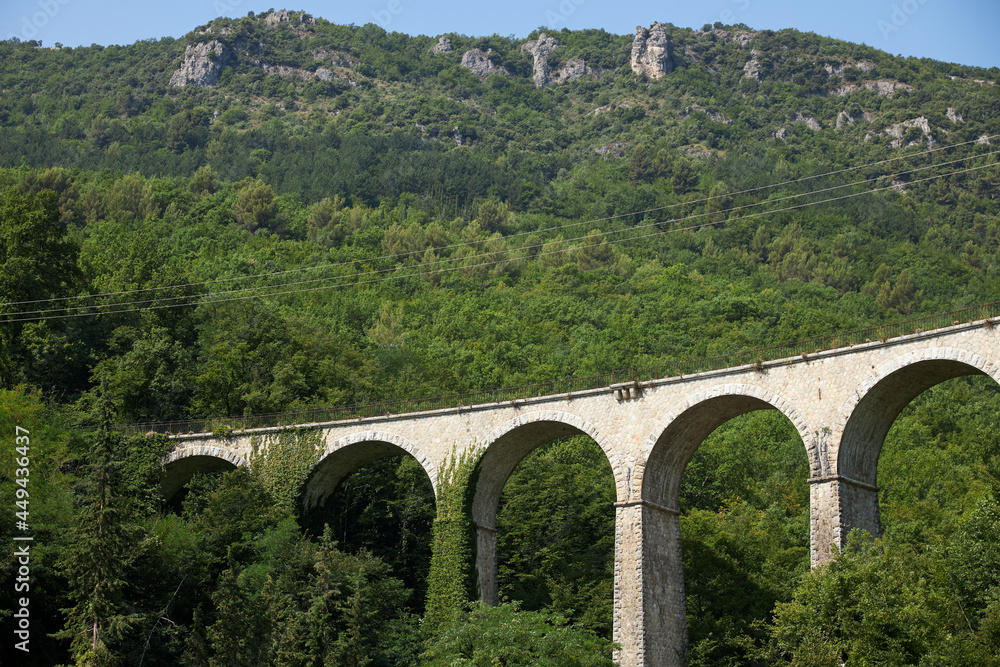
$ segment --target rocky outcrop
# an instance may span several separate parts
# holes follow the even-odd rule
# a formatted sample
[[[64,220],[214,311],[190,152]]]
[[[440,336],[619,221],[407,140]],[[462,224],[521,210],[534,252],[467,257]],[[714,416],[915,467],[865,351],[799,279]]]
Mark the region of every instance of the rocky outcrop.
[[[268,26],[273,27],[286,22],[301,25],[311,25],[316,23],[315,19],[308,14],[284,10],[273,11],[266,15],[263,19],[264,24]]]
[[[963,122],[963,118],[961,114],[956,112],[957,111],[953,108],[948,107],[946,114],[947,116],[953,123],[958,123]]]
[[[728,31],[716,29],[712,31],[718,41],[727,42],[732,42],[741,47],[746,47],[757,33],[753,31],[743,30]]]
[[[209,42],[186,46],[185,59],[178,70],[173,73],[169,82],[171,86],[180,87],[191,85],[202,87],[210,87],[216,84],[222,71],[231,58],[227,47],[217,40],[213,40]]]
[[[713,121],[728,125],[733,123],[731,119],[720,113],[711,111],[696,104],[692,104],[691,106],[684,110],[684,117],[689,117],[692,111],[698,111],[706,114]]]
[[[672,41],[665,31],[663,24],[655,21],[649,30],[637,25],[631,53],[631,69],[638,74],[644,74],[652,79],[659,78],[671,72],[675,67]]]
[[[859,61],[855,63],[843,63],[835,65],[828,64],[824,65],[824,68],[830,75],[843,76],[845,69],[852,68],[857,69],[864,73],[874,70],[876,66],[875,64],[867,61]]]
[[[743,69],[744,77],[752,78],[754,80],[759,81],[759,72],[760,64],[755,58],[747,61]]]
[[[806,126],[815,131],[818,131],[822,129],[821,124],[815,119],[811,117],[805,116],[801,113],[797,113],[793,119],[792,118],[793,122],[802,122],[806,124]]]
[[[926,118],[922,116],[895,124],[885,130],[885,133],[893,137],[890,143],[892,147],[897,148],[903,147],[904,143],[904,135],[907,129],[916,127],[920,129],[929,147],[936,143],[931,133],[931,129]],[[909,141],[905,146],[912,146],[921,143],[920,141]]]
[[[567,61],[553,79],[553,83],[560,83],[570,81],[581,78],[586,75],[590,74],[594,71],[590,67],[586,65],[583,59],[576,58]]]
[[[497,74],[508,75],[509,73],[505,68],[495,65],[489,60],[488,56],[492,49],[485,52],[479,49],[473,49],[464,53],[462,57],[461,64],[482,80],[492,74]]]
[[[533,80],[536,88],[542,88],[551,83],[551,69],[548,64],[548,57],[551,52],[559,46],[558,41],[548,36],[544,32],[539,35],[538,39],[529,41],[522,45],[520,50],[531,54],[533,58]]]
[[[549,54],[559,46],[558,41],[548,36],[543,31],[536,40],[532,40],[522,45],[521,51],[529,53],[533,56],[533,82],[537,88],[543,88],[549,85],[577,79],[589,73],[590,70],[582,59],[572,59],[566,62],[560,70],[554,75],[548,61]]]
[[[451,52],[453,50],[451,40],[445,36],[440,36],[436,45],[432,46],[429,50],[429,52],[434,54]]]
[[[912,91],[912,86],[902,83],[890,80],[881,79],[862,82],[860,85],[851,83],[845,85],[835,90],[834,94],[838,96],[845,96],[861,89],[867,89],[875,92],[879,95],[891,99],[900,91],[907,92]]]
[[[321,49],[317,49],[312,52],[314,60],[321,61],[326,61],[332,64],[332,66],[348,68],[355,67],[360,64],[359,60],[351,55],[341,51],[334,51]]]
[[[594,148],[594,152],[607,158],[616,158],[623,157],[627,149],[630,144],[627,142],[612,142],[612,143],[597,147]]]
[[[842,127],[853,124],[857,121],[862,119],[869,123],[875,118],[870,112],[862,112],[853,114],[846,111],[841,111],[838,115],[835,122],[835,129],[840,130]]]

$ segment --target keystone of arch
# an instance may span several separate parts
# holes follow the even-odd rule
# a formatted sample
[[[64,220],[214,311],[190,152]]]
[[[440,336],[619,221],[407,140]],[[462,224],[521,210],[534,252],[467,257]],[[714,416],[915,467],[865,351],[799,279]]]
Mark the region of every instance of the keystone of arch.
[[[611,467],[615,482],[617,499],[621,499],[627,488],[627,477],[623,463],[609,437],[590,422],[572,413],[557,411],[536,411],[523,414],[495,428],[486,438],[479,460],[481,472],[473,503],[473,515],[478,525],[490,528],[494,527],[496,508],[502,489],[510,474],[521,460],[536,447],[550,440],[545,440],[533,445],[526,451],[516,451],[514,457],[518,460],[498,460],[503,454],[497,452],[495,445],[509,435],[528,425],[547,423],[564,425],[593,439],[602,450]],[[557,433],[552,439],[569,435],[574,433]]]
[[[642,445],[631,483],[627,490],[629,502],[635,499],[654,500],[647,497],[652,489],[644,489],[647,468],[660,440],[683,416],[713,400],[728,397],[745,399],[755,406],[738,411],[713,425],[706,435],[726,421],[749,411],[772,408],[778,410],[793,424],[805,447],[811,471],[819,467],[822,454],[818,435],[811,432],[805,419],[790,401],[758,385],[728,383],[708,387],[691,395],[672,406],[663,418],[659,420]],[[687,461],[704,439],[702,438],[689,453],[678,470],[669,473],[678,484]],[[668,506],[661,497],[660,504]]]
[[[330,443],[325,447],[311,473],[305,487],[306,507],[322,504],[339,482],[347,475],[370,462],[386,456],[402,453],[408,454],[418,461],[430,480],[435,496],[437,495],[437,468],[427,455],[411,442],[394,433],[383,431],[364,431],[349,434]],[[330,457],[353,447],[363,447],[367,444],[371,446],[366,450],[361,450],[341,467],[332,462]]]
[[[954,347],[928,347],[904,353],[880,365],[860,383],[840,408],[833,440],[836,450],[831,452],[830,460],[836,463],[836,474],[874,485],[877,461],[884,439],[900,411],[919,394],[934,385],[952,378],[968,375],[987,375],[1000,385],[1000,362],[992,360],[982,353]]]

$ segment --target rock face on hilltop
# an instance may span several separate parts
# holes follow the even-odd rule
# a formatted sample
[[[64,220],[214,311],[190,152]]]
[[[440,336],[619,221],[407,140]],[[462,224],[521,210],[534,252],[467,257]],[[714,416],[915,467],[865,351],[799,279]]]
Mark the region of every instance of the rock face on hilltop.
[[[316,24],[315,19],[309,14],[284,10],[273,11],[266,15],[263,19],[264,24],[272,27],[284,22],[289,22],[303,24]]]
[[[655,21],[649,29],[637,26],[631,53],[631,66],[633,71],[640,74],[644,74],[653,79],[661,77],[671,72],[675,67],[673,56],[673,45],[672,41],[665,31],[663,24]]]
[[[542,32],[537,39],[527,42],[521,46],[521,51],[529,53],[533,56],[533,80],[536,88],[543,88],[551,84],[573,80],[581,77],[590,72],[590,70],[582,59],[572,59],[566,62],[562,68],[554,75],[548,61],[549,54],[559,46],[558,41]]]
[[[444,53],[451,52],[453,49],[451,41],[447,36],[440,36],[437,44],[433,46],[429,49],[430,53]]]
[[[491,51],[484,52],[479,49],[473,49],[464,53],[462,57],[461,64],[481,79],[484,79],[491,74],[499,74],[508,75],[509,73],[505,68],[494,65],[489,59],[488,56]]]
[[[229,50],[217,39],[210,42],[187,46],[185,50],[185,59],[178,70],[173,73],[169,82],[171,86],[179,87],[190,85],[201,87],[210,87],[216,84],[222,71],[230,59]]]

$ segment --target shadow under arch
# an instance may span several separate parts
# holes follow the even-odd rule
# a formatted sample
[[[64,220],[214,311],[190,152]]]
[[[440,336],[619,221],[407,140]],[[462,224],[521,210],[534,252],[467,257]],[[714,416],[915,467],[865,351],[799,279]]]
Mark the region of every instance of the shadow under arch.
[[[238,453],[214,446],[181,447],[169,453],[163,461],[164,472],[160,482],[160,491],[164,499],[168,501],[189,482],[194,475],[200,473],[207,473],[223,470],[231,470],[248,464]]]
[[[345,477],[372,462],[382,458],[400,455],[408,455],[417,460],[428,477],[435,494],[437,493],[435,468],[429,458],[410,442],[392,433],[376,431],[366,431],[349,435],[334,442],[326,447],[306,481],[303,496],[303,504],[306,509],[323,506],[330,495]]]
[[[681,546],[679,496],[683,472],[696,452],[710,434],[727,421],[751,412],[775,409],[789,420],[801,439],[811,467],[819,456],[805,420],[789,401],[757,386],[738,384],[720,384],[694,394],[671,409],[650,434],[643,449],[645,463],[636,469],[628,501],[618,503],[617,519],[619,552],[616,556],[616,600],[624,600],[615,611],[615,641],[623,645],[641,646],[648,664],[684,664],[685,660],[676,653],[678,647],[686,646],[688,632]],[[629,618],[643,618],[642,633],[635,636]]]
[[[587,435],[602,449],[611,466],[615,481],[617,499],[622,497],[626,487],[624,468],[610,440],[592,424],[571,413],[553,411],[529,413],[503,424],[491,433],[477,464],[477,477],[472,503],[472,515],[477,534],[476,564],[480,599],[489,604],[497,604],[499,590],[496,531],[496,518],[500,497],[504,487],[517,465],[536,448],[560,438],[573,435]]]
[[[942,382],[962,376],[988,376],[1000,385],[1000,370],[984,356],[970,351],[951,348],[929,348],[901,356],[878,367],[843,406],[840,413],[843,429],[834,455],[835,467],[833,480],[838,486],[836,498],[841,529],[832,539],[842,546],[851,528],[861,529],[876,537],[881,534],[881,520],[878,502],[877,471],[878,461],[886,436],[898,416],[911,401],[926,390]]]

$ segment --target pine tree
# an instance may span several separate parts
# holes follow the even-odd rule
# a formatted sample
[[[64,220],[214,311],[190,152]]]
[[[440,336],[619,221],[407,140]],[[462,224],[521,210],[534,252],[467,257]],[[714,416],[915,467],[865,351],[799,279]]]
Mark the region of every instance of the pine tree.
[[[131,627],[141,619],[141,614],[130,613],[125,594],[131,566],[138,554],[135,524],[130,523],[126,503],[114,493],[114,473],[117,467],[114,454],[119,434],[111,430],[111,411],[106,395],[102,390],[97,407],[100,423],[85,466],[86,474],[82,496],[84,504],[79,516],[70,545],[63,557],[62,573],[69,581],[72,606],[62,610],[66,617],[66,623],[57,638],[71,640],[71,652],[78,667],[101,667],[118,663],[119,658],[116,649]]]

